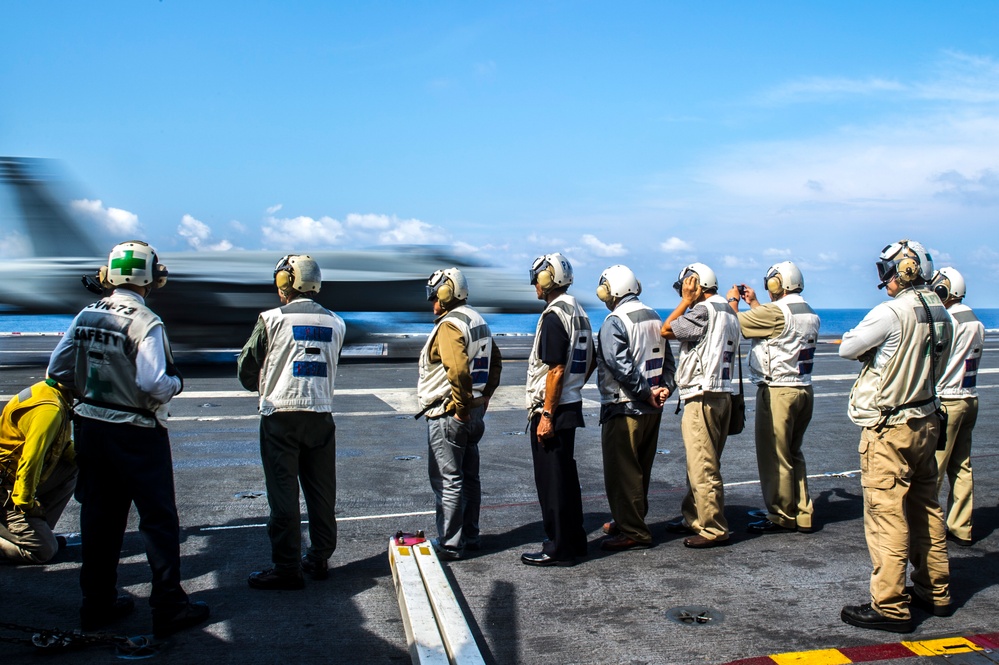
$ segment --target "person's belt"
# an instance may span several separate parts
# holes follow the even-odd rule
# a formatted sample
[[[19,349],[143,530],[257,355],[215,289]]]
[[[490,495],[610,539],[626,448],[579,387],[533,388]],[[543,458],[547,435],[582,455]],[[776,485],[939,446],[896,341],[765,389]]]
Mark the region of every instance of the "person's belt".
[[[930,404],[935,403],[936,399],[935,395],[928,398],[907,403],[894,407],[880,409],[881,416],[874,430],[880,432],[887,423],[889,418],[906,409],[916,408]]]
[[[149,410],[131,406],[105,402],[84,397],[79,399],[79,402],[91,406],[130,413],[156,419],[156,413]]]

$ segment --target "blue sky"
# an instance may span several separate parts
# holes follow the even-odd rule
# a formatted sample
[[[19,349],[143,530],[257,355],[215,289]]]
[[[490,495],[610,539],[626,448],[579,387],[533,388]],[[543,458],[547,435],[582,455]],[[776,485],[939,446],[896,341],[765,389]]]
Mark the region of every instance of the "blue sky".
[[[58,158],[82,185],[74,204],[79,215],[122,236],[146,238],[164,254],[186,250],[359,248],[398,243],[440,244],[524,274],[534,255],[562,250],[576,266],[578,289],[592,292],[601,269],[619,262],[633,267],[645,286],[644,300],[660,307],[677,302],[670,287],[682,265],[697,260],[714,267],[722,283],[745,282],[758,287],[768,265],[789,258],[805,272],[806,295],[817,307],[869,307],[880,300],[873,263],[882,246],[906,236],[929,246],[939,266],[952,264],[966,275],[971,305],[998,307],[999,262],[999,3],[596,2],[404,3],[126,1],[85,3],[9,0],[0,4],[0,154]],[[22,231],[0,226],[0,258],[26,250]]]

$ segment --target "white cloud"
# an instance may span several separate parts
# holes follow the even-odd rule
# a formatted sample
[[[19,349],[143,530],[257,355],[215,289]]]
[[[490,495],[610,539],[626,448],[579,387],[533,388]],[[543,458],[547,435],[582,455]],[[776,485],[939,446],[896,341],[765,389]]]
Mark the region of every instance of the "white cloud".
[[[345,222],[348,228],[353,228],[381,230],[391,228],[393,219],[386,215],[349,213],[346,217]]]
[[[768,257],[775,258],[786,258],[792,256],[792,251],[789,249],[772,248],[768,248],[763,251],[763,255]]]
[[[318,249],[326,247],[342,246],[361,247],[375,244],[384,245],[409,245],[446,244],[451,236],[443,229],[417,219],[403,219],[388,215],[349,213],[343,221],[327,216],[316,218],[305,216],[290,218],[266,217],[262,229],[265,247]]]
[[[444,242],[446,235],[442,229],[416,219],[398,220],[393,217],[391,228],[379,234],[379,244],[434,244]]]
[[[583,244],[591,251],[598,256],[609,257],[623,256],[628,253],[621,243],[605,243],[601,241],[595,236],[591,234],[584,234],[581,239]]]
[[[863,79],[854,79],[843,77],[807,77],[785,83],[764,93],[759,100],[765,103],[787,103],[813,101],[817,98],[824,98],[850,96],[866,96],[885,93],[898,93],[908,91],[910,87],[900,82],[874,77]]]
[[[674,236],[669,238],[660,244],[660,249],[664,252],[671,253],[675,252],[690,251],[693,249],[693,245],[690,243]]]
[[[123,209],[111,207],[105,208],[101,200],[80,199],[71,201],[70,205],[73,210],[80,214],[84,215],[97,222],[106,230],[117,235],[134,234],[139,228],[139,223],[137,215]]]
[[[227,251],[233,248],[232,243],[225,239],[213,244],[206,242],[211,238],[212,234],[210,227],[199,220],[188,214],[184,214],[180,224],[177,228],[177,233],[182,237],[186,238],[189,246],[196,251]]]
[[[283,204],[277,204],[272,206],[271,206],[266,209],[266,213],[269,215],[273,215],[279,211],[283,208]]]
[[[327,216],[323,216],[318,219],[306,216],[300,216],[292,218],[279,218],[270,216],[265,219],[262,231],[265,246],[271,248],[306,250],[310,251],[314,248],[329,247],[338,244],[339,240],[345,236],[343,225],[337,220]]]
[[[977,56],[956,51],[946,51],[942,60],[937,64],[936,79],[918,83],[915,87],[919,98],[931,101],[946,101],[970,104],[986,104],[999,102],[999,62],[989,57]]]

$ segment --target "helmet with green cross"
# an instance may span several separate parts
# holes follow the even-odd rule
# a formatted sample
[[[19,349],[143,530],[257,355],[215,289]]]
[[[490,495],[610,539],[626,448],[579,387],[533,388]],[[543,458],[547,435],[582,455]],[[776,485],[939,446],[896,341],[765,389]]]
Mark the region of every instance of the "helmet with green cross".
[[[167,282],[168,270],[159,262],[155,248],[142,241],[132,240],[120,243],[113,248],[109,256],[107,270],[107,281],[115,286],[132,285],[156,288],[162,287]]]

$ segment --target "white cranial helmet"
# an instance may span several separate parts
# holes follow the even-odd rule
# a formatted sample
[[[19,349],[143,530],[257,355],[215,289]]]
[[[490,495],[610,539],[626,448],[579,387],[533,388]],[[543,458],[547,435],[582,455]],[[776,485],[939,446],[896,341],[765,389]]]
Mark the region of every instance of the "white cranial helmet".
[[[556,252],[539,257],[534,260],[530,273],[530,285],[539,284],[545,294],[552,289],[571,285],[573,281],[573,273],[571,263],[560,253]]]
[[[600,276],[596,294],[599,299],[606,303],[613,299],[621,298],[630,294],[639,295],[641,291],[641,286],[632,270],[624,265],[615,265],[605,269]]]
[[[913,283],[931,282],[934,271],[932,257],[921,243],[904,239],[886,246],[881,252],[877,266],[881,286],[886,286],[896,274],[900,283],[907,286]]]
[[[768,270],[765,277],[765,284],[767,289],[770,293],[777,294],[784,292],[798,292],[802,291],[804,286],[802,273],[794,263],[790,261],[785,261],[773,265]]]
[[[437,270],[429,278],[426,285],[427,298],[429,302],[436,298],[443,306],[455,301],[463,301],[468,299],[468,286],[466,278],[458,268],[453,267],[443,270]]]
[[[150,286],[154,288],[162,287],[167,282],[168,270],[158,262],[157,254],[155,249],[143,241],[134,240],[121,243],[113,248],[109,256],[106,277],[107,281],[114,286],[120,286],[128,284],[139,286]]]
[[[285,291],[291,289],[300,293],[319,292],[322,284],[322,274],[317,262],[309,255],[286,255],[277,264],[274,271],[275,284],[279,290]]]
[[[717,278],[713,270],[703,263],[692,263],[680,270],[677,281],[673,285],[674,290],[680,295],[683,281],[691,275],[697,275],[700,286],[706,291],[711,290],[717,291],[718,285]]]
[[[931,285],[942,301],[948,300],[948,298],[963,299],[966,293],[966,283],[961,273],[952,267],[944,267],[935,273]]]

